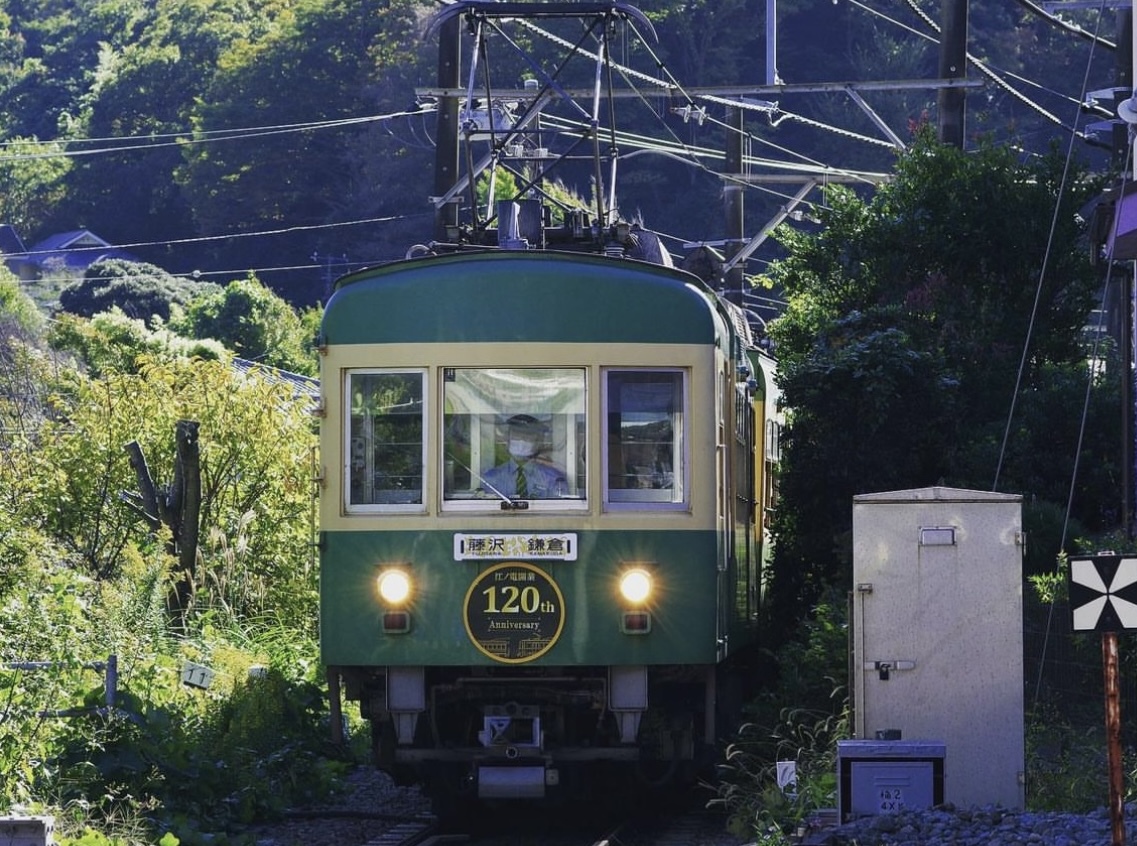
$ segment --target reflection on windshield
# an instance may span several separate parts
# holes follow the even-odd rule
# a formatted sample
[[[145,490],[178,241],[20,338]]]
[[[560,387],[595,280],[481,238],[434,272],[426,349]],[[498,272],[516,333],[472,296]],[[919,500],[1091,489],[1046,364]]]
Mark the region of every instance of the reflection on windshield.
[[[447,368],[443,375],[444,431],[444,499],[448,501],[473,500],[583,500],[586,476],[584,445],[585,382],[583,369],[501,368],[495,369]]]
[[[391,504],[421,504],[423,500],[423,375],[419,373],[352,373],[348,382],[350,441],[348,477],[348,505]]]
[[[682,373],[675,371],[612,371],[607,374],[608,499],[617,502],[679,503],[683,501],[683,384]]]

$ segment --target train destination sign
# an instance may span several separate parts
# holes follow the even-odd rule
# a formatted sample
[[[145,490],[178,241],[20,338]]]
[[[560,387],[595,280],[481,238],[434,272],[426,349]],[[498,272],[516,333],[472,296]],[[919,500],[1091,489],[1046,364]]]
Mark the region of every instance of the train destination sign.
[[[557,642],[563,628],[565,617],[564,599],[559,587],[550,575],[535,566],[521,562],[508,562],[495,565],[478,576],[467,591],[463,609],[464,624],[468,635],[479,651],[496,661],[504,663],[524,663],[542,656]]]
[[[544,559],[575,561],[577,557],[577,537],[575,533],[552,534],[475,534],[455,533],[454,538],[454,557],[455,561],[470,560]]]
[[[1102,554],[1093,557],[1070,557],[1069,593],[1074,631],[1118,632],[1137,629],[1137,557],[1123,557],[1119,555]]]

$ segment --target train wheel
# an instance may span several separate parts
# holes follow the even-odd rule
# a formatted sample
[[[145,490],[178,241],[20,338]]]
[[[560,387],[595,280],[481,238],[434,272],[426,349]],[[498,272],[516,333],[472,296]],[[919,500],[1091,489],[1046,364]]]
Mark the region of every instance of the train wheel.
[[[370,734],[370,751],[373,764],[381,769],[388,770],[394,763],[394,752],[396,745],[396,741],[393,724],[390,720],[383,720],[375,718],[369,718]]]
[[[469,827],[474,820],[480,807],[476,797],[475,786],[467,767],[435,763],[424,772],[424,791],[430,800],[432,813],[447,827]]]

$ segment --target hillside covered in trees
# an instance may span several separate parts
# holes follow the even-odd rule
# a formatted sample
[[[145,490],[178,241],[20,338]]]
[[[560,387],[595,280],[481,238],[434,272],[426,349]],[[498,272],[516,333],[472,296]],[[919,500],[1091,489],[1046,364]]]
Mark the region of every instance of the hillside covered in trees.
[[[431,233],[429,197],[435,127],[432,105],[414,92],[436,81],[437,47],[425,24],[442,5],[418,0],[268,0],[0,0],[0,224],[12,225],[27,246],[54,232],[88,229],[167,271],[223,283],[252,271],[293,303],[307,306],[325,298],[331,279],[350,268],[394,259]],[[779,81],[789,84],[937,78],[939,3],[883,4],[825,0],[794,0],[778,5],[776,58],[768,51],[765,0],[646,0],[639,4],[659,34],[650,57],[629,44],[620,61],[671,78],[678,87],[762,86],[774,57]],[[1081,35],[1021,5],[975,0],[970,4],[969,76],[987,83],[967,95],[969,145],[982,134],[1036,153],[1103,115],[1084,114],[1082,87],[1107,88],[1116,75],[1115,21],[1083,10],[1064,16],[1082,25]],[[748,147],[755,157],[885,172],[896,156],[867,111],[839,89],[769,96],[775,110],[747,113]],[[620,175],[621,209],[670,237],[673,250],[684,241],[723,238],[721,187],[714,162],[696,164],[696,157],[647,155],[628,160]],[[695,120],[664,94],[645,86],[643,98],[620,115],[623,128],[685,149],[723,150],[722,104],[713,103]],[[874,114],[901,136],[936,114],[935,89],[885,89],[863,94]],[[785,202],[786,186],[757,183],[747,193],[747,231],[754,232]],[[1101,147],[1079,140],[1082,152],[1101,156]],[[587,183],[567,186],[584,197],[592,188]],[[541,34],[534,33],[532,48],[541,52]],[[747,272],[762,271],[756,256]]]

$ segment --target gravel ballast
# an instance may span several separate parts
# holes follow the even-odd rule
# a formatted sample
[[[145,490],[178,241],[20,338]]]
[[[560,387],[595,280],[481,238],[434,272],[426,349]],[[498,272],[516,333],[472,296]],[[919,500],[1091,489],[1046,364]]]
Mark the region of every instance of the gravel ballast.
[[[1103,808],[1088,814],[1018,811],[995,807],[956,809],[949,805],[929,810],[914,810],[863,818],[813,835],[806,842],[842,846],[939,846],[944,843],[959,846],[1111,846],[1112,828],[1109,811]],[[1127,843],[1137,843],[1137,820],[1129,821],[1136,808],[1127,806],[1125,813]]]

